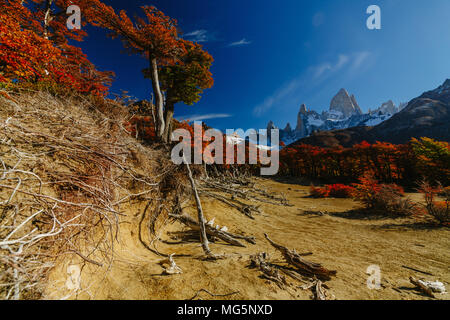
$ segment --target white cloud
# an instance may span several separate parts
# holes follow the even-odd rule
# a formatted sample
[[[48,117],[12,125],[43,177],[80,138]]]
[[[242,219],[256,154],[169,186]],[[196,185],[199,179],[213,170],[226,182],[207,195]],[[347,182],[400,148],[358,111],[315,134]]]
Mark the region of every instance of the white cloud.
[[[233,116],[234,115],[228,114],[212,113],[214,114],[205,114],[201,115],[197,114],[188,116],[182,116],[184,117],[177,119],[180,121],[187,121],[191,122],[196,121],[200,121],[214,119],[225,118],[229,118]]]
[[[366,51],[362,51],[364,52],[359,52],[355,54],[355,56],[352,66],[353,71],[354,70],[358,70],[362,65],[363,67],[364,62],[366,62],[371,55],[371,53]]]
[[[331,62],[325,62],[319,65],[309,68],[313,71],[313,75],[314,79],[318,79],[326,75],[340,70],[341,69],[349,62],[350,58],[348,55],[345,55],[341,54],[340,56],[339,54],[337,61],[333,63]]]
[[[281,87],[270,96],[265,99],[263,103],[260,104],[254,108],[253,112],[255,116],[260,116],[269,110],[277,103],[281,101],[287,97],[293,94],[296,90],[300,88],[302,83],[301,79],[294,79],[285,85]]]
[[[184,38],[195,42],[206,42],[211,40],[213,38],[212,37],[208,32],[208,31],[203,29],[199,29],[188,33],[184,35]]]
[[[242,39],[242,40],[235,42],[233,42],[228,45],[229,47],[240,46],[251,44],[251,41],[249,41],[245,38]]]
[[[260,116],[276,106],[283,106],[301,103],[299,100],[304,92],[315,87],[330,77],[342,74],[353,76],[359,72],[371,56],[371,52],[356,52],[358,53],[346,54],[341,54],[336,57],[334,61],[325,61],[317,65],[309,67],[306,72],[302,73],[297,77],[286,83],[269,96],[265,98],[263,102],[256,106],[253,111],[255,116]]]

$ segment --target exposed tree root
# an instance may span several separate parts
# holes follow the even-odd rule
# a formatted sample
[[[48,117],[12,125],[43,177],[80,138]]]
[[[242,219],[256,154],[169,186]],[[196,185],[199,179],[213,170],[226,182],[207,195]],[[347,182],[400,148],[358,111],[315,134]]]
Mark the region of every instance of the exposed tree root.
[[[210,249],[208,241],[204,215],[201,202],[192,173],[190,166],[183,154],[183,159],[187,169],[189,179],[196,203],[198,216],[198,224],[200,232],[200,238],[202,245],[203,250],[205,254],[208,258],[213,260],[215,258]]]

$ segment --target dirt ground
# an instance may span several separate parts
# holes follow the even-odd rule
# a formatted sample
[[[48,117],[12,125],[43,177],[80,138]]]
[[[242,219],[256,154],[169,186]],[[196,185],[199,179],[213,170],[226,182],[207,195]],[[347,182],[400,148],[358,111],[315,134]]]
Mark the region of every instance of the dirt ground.
[[[337,300],[346,299],[430,299],[415,290],[408,280],[410,276],[443,282],[448,290],[450,281],[450,230],[408,218],[392,219],[375,216],[365,217],[351,210],[361,208],[356,202],[346,199],[313,199],[308,197],[309,187],[290,182],[258,179],[259,183],[271,191],[285,194],[292,207],[262,204],[261,208],[263,213],[252,220],[241,213],[213,199],[203,199],[204,210],[208,220],[215,218],[216,225],[227,226],[230,232],[254,236],[257,243],[243,248],[233,247],[220,242],[210,244],[214,254],[224,254],[226,258],[212,262],[202,260],[202,249],[197,241],[179,243],[172,235],[185,229],[180,223],[169,224],[159,232],[165,243],[159,241],[155,244],[158,251],[169,254],[188,254],[192,256],[175,258],[176,263],[183,270],[183,274],[168,276],[162,274],[163,269],[159,262],[164,259],[149,251],[139,239],[139,226],[144,208],[131,205],[124,210],[127,214],[121,222],[121,229],[116,247],[116,255],[111,267],[102,267],[84,263],[77,257],[61,259],[50,275],[45,299],[135,299],[144,300],[191,299],[202,288],[216,295],[235,293],[225,297],[213,296],[201,291],[196,298],[205,299],[311,299],[311,291],[298,288],[303,283],[288,279],[293,284],[284,291],[275,284],[259,277],[261,272],[249,268],[249,255],[266,251],[275,263],[282,263],[282,257],[264,238],[265,232],[276,242],[299,252],[313,252],[306,259],[323,264],[328,269],[337,270],[337,276],[326,283]],[[380,266],[381,273],[381,287],[378,291],[367,288],[367,268],[372,265]],[[69,277],[77,268],[81,269],[79,290],[67,290],[76,281]],[[431,276],[412,271],[403,266],[417,269],[432,274]],[[437,294],[438,299],[449,300],[450,294]],[[420,195],[410,194],[413,200],[420,201]],[[195,215],[195,207],[185,210]],[[148,243],[147,237],[143,236],[144,242]],[[141,233],[145,234],[145,223]]]

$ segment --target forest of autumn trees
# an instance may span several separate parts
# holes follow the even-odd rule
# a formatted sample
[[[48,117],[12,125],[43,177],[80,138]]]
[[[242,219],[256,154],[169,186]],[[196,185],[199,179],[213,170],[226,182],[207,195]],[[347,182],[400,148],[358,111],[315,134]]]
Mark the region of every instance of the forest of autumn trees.
[[[438,181],[447,186],[450,181],[450,144],[446,142],[441,142],[428,138],[420,139],[412,139],[410,143],[401,145],[395,145],[390,143],[380,142],[373,144],[363,142],[350,148],[324,148],[303,144],[287,146],[280,153],[280,170],[282,174],[300,177],[306,177],[326,181],[353,182],[368,173],[372,174],[378,180],[389,183],[394,182],[406,185],[413,185],[423,178],[434,182]]]
[[[69,44],[81,40],[88,34],[83,30],[69,30],[66,25],[68,15],[65,10],[75,2],[69,0],[0,0],[0,83],[35,87],[55,87],[83,94],[106,96],[113,77],[113,72],[98,71],[79,47]],[[81,8],[83,27],[88,24],[108,30],[112,38],[119,38],[130,53],[141,55],[149,61],[149,67],[143,70],[143,76],[150,79],[155,100],[156,112],[156,136],[161,141],[168,142],[170,137],[175,104],[181,102],[191,105],[198,101],[203,90],[212,87],[213,79],[210,70],[214,59],[198,44],[182,39],[177,28],[177,22],[154,7],[145,6],[141,7],[143,16],[136,15],[132,20],[124,10],[118,13],[111,7],[98,0],[80,0],[75,3]]]

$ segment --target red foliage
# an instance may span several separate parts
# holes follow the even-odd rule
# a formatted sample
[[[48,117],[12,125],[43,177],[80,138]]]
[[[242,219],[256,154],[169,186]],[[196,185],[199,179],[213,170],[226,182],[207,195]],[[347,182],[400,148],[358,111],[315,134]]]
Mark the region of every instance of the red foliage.
[[[450,192],[444,188],[439,183],[437,186],[433,186],[424,180],[420,186],[419,191],[424,194],[425,202],[426,213],[435,218],[439,222],[444,225],[450,225]],[[441,195],[444,199],[443,201],[438,199],[438,195]]]
[[[350,148],[323,148],[304,144],[292,145],[283,149],[280,153],[280,163],[281,173],[292,176],[298,176],[324,180],[354,181],[368,172],[372,172],[375,178],[384,182],[397,182],[413,184],[423,176],[434,178],[438,176],[444,184],[448,183],[450,175],[448,156],[449,144],[445,142],[439,143],[446,146],[441,148],[431,156],[423,157],[423,151],[415,146],[418,142],[398,145],[378,142],[374,144],[363,142]],[[422,140],[422,145],[427,142]]]
[[[360,178],[360,184],[354,184],[355,188],[354,195],[355,199],[359,201],[365,205],[367,209],[375,210],[385,215],[408,216],[417,213],[416,205],[409,198],[403,199],[404,193],[403,188],[402,188],[394,184],[379,184],[377,180],[373,178],[372,173],[368,173]]]
[[[156,133],[155,128],[153,124],[153,120],[148,116],[134,116],[130,121],[124,124],[124,126],[130,134],[131,136],[147,141],[152,141],[156,140]]]
[[[317,198],[352,198],[353,195],[355,190],[353,187],[341,184],[335,184],[331,185],[326,185],[325,187],[321,188],[317,188],[313,186],[311,186],[311,188],[310,193],[312,197]]]
[[[25,1],[13,0],[0,0],[0,82],[26,84],[33,84],[37,86],[45,85],[51,87],[56,86],[84,94],[105,95],[111,82],[112,72],[99,72],[82,52],[80,48],[68,44],[68,39],[81,40],[85,33],[80,31],[69,31],[65,25],[66,14],[52,16],[49,23],[44,23],[44,14],[45,8],[42,0],[35,0],[36,6],[26,5]],[[54,1],[56,7],[66,9],[70,1]]]
[[[120,38],[126,49],[133,53],[143,54],[147,57],[157,58],[160,64],[173,64],[178,61],[178,57],[187,51],[184,47],[183,42],[178,35],[177,25],[177,21],[167,16],[162,12],[153,6],[140,6],[146,19],[136,16],[135,22],[130,18],[124,10],[116,13],[114,9],[98,0],[85,0],[89,5],[89,9],[85,15],[93,25],[107,29],[111,31],[110,36],[113,38]]]

